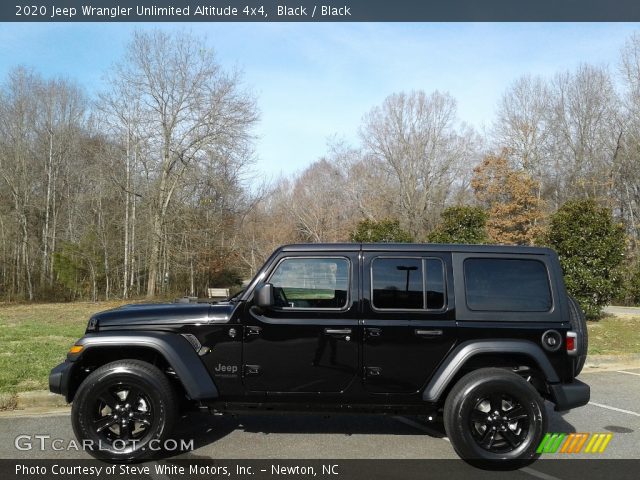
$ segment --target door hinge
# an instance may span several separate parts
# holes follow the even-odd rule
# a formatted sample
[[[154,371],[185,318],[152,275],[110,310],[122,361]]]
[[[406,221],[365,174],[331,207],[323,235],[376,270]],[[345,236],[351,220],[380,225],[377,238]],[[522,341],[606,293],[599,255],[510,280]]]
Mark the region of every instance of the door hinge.
[[[382,371],[383,370],[379,367],[365,367],[365,376],[367,377],[371,377],[380,376]]]
[[[245,376],[252,375],[259,375],[260,373],[260,366],[258,365],[245,365],[244,368],[244,372]]]

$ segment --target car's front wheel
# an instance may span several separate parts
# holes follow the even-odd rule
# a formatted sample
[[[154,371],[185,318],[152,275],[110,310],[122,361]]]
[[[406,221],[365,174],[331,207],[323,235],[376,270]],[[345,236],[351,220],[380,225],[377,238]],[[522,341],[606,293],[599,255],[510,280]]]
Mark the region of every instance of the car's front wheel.
[[[544,406],[544,401],[534,387],[515,373],[506,370],[494,368],[486,368],[474,371],[461,378],[449,393],[444,406],[444,426],[454,448],[461,457],[470,463],[485,468],[518,468],[534,461],[538,455],[536,451],[547,428],[547,419]]]
[[[107,364],[93,371],[81,384],[74,398],[72,409],[72,425],[77,438],[93,457],[117,461],[134,461],[148,457],[161,450],[170,433],[177,415],[177,402],[175,392],[166,376],[155,366],[139,360],[122,360]]]

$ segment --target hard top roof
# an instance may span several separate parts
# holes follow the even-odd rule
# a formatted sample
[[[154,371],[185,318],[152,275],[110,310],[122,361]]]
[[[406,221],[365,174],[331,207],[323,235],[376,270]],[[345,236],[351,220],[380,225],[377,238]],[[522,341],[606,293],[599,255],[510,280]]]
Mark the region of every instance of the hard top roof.
[[[483,245],[449,244],[411,243],[309,243],[307,244],[294,244],[284,245],[278,249],[285,252],[338,252],[343,251],[347,252],[360,251],[399,252],[418,252],[422,251],[441,252],[486,253],[523,254],[535,254],[542,255],[552,253],[551,249],[544,247],[514,246],[512,245]]]

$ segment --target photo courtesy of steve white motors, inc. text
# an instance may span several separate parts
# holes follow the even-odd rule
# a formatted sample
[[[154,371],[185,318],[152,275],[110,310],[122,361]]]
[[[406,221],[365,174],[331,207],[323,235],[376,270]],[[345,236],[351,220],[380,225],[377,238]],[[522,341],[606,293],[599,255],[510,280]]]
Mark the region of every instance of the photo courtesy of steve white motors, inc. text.
[[[198,5],[177,7],[173,6],[160,7],[155,5],[139,5],[132,7],[125,6],[97,7],[89,4],[76,7],[63,7],[52,5],[45,5],[29,4],[29,5],[15,5],[15,15],[17,19],[32,19],[36,17],[63,20],[67,19],[98,20],[102,19],[127,21],[136,18],[168,18],[201,20],[212,19],[227,19],[260,18],[264,20],[270,18],[294,18],[300,20],[318,18],[349,18],[352,14],[352,7],[344,5],[316,5],[310,6],[278,4],[272,5]]]
[[[166,464],[140,465],[121,464],[113,465],[104,464],[86,465],[58,464],[53,462],[50,466],[44,465],[26,465],[18,463],[15,467],[15,476],[39,476],[50,475],[54,476],[89,475],[93,476],[108,475],[200,475],[229,476],[236,475],[245,476],[258,474],[277,475],[291,475],[315,477],[319,475],[324,476],[340,476],[340,465],[331,463],[308,465],[282,464],[275,463],[267,464],[244,463],[219,465],[207,464]]]

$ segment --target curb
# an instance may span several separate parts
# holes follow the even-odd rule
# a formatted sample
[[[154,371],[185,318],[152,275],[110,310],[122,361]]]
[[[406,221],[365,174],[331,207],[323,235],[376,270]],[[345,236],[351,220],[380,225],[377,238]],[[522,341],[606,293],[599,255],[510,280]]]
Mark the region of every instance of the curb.
[[[634,366],[640,369],[640,354],[634,353],[632,354],[608,355],[588,355],[586,360],[585,367],[588,368],[598,368],[619,365]]]
[[[10,411],[13,410],[23,410],[37,408],[55,408],[68,406],[64,397],[45,390],[41,391],[36,391],[22,392],[15,394],[4,394],[0,395],[0,410]]]
[[[52,393],[46,390],[42,391],[38,391],[22,392],[17,394],[17,409],[23,409],[35,407],[60,407],[68,405],[64,397],[64,396]]]

